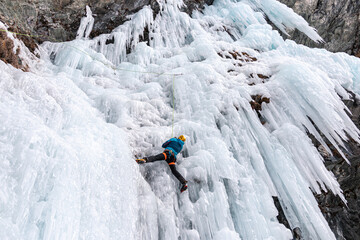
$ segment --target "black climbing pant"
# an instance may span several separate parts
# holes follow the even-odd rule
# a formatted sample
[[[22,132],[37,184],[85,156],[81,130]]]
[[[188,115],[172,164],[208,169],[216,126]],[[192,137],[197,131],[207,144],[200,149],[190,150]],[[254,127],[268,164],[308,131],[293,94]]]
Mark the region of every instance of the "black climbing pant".
[[[164,151],[163,153],[153,156],[147,157],[147,162],[152,162],[164,160],[167,162],[174,176],[183,184],[187,183],[186,182],[186,181],[182,175],[177,171],[175,164],[176,159],[174,155],[168,151]]]

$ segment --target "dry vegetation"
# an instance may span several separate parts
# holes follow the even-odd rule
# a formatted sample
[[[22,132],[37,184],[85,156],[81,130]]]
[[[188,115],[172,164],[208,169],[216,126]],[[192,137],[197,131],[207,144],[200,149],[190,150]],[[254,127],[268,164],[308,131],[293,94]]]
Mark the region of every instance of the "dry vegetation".
[[[219,52],[218,55],[223,58],[229,59],[233,59],[237,61],[236,66],[242,67],[241,66],[243,65],[240,63],[249,62],[254,62],[258,60],[256,58],[249,55],[248,53],[244,52],[238,53],[240,52],[234,51],[222,51],[224,52]]]
[[[32,37],[26,34],[20,34],[16,35],[16,37],[21,40],[30,51],[33,55],[38,46],[35,39],[42,42],[45,39],[41,39],[38,37],[34,38],[34,36]],[[11,32],[21,33],[21,29],[19,28],[13,27],[9,27],[8,31],[9,30]]]
[[[269,98],[258,95],[254,95],[256,96],[252,96],[253,101],[250,102],[252,109],[253,109],[257,111],[261,111],[262,109],[261,103],[262,104],[264,102],[266,103],[270,103],[270,99]]]
[[[218,52],[218,55],[223,58],[227,59],[232,60],[233,65],[236,67],[241,67],[246,63],[250,63],[258,61],[258,59],[257,58],[252,56],[245,52],[229,51],[221,51],[223,52]],[[265,120],[262,116],[260,112],[262,109],[262,104],[263,102],[268,103],[270,103],[270,99],[266,97],[264,97],[260,95],[253,95],[255,96],[251,96],[253,100],[250,103],[251,107],[255,110],[262,124],[265,124]],[[250,82],[249,85],[251,86],[256,85],[256,82],[259,82],[264,83],[272,76],[268,76],[260,73],[251,73],[249,76],[250,79],[253,79],[254,82]],[[234,68],[227,71],[230,73],[235,72]],[[238,106],[234,106],[238,110]]]
[[[218,52],[218,55],[223,58],[228,59],[233,61],[234,68],[235,67],[242,67],[245,63],[249,63],[258,61],[258,59],[257,58],[252,56],[245,52],[229,51],[221,51],[223,52]],[[260,79],[263,84],[265,82],[271,77],[260,73],[251,73],[249,76],[250,79]],[[227,72],[232,73],[237,71],[234,69],[229,69]],[[249,85],[256,85],[256,83],[254,82],[250,82]]]
[[[20,57],[18,56],[20,52],[20,48],[17,48],[15,52],[14,51],[14,43],[11,39],[7,37],[7,33],[2,31],[0,31],[0,60],[4,61],[6,63],[10,64],[16,68],[20,69],[24,71],[28,71],[28,66],[24,64]]]
[[[268,103],[270,103],[270,98],[261,96],[262,95],[255,95],[250,97],[252,97],[253,101],[250,102],[251,107],[255,110],[258,116],[261,123],[264,124],[266,123],[265,119],[262,116],[260,112],[262,109],[262,104],[263,102]]]

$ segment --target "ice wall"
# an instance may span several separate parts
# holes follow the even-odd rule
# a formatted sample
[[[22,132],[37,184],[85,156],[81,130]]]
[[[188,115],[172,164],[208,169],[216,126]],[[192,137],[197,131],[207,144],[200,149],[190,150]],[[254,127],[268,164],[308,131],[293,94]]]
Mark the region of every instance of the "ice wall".
[[[2,123],[0,130],[0,179],[6,183],[0,186],[0,239],[292,239],[291,231],[278,222],[272,196],[278,196],[291,228],[300,227],[305,239],[335,239],[320,211],[312,194],[329,190],[343,198],[339,185],[332,174],[325,169],[322,158],[307,136],[309,132],[328,149],[321,133],[341,152],[342,141],[350,137],[359,142],[359,131],[350,120],[340,97],[348,98],[347,89],[359,93],[360,60],[345,54],[335,54],[319,49],[310,49],[282,39],[264,20],[265,13],[276,25],[299,28],[316,41],[322,39],[294,13],[275,1],[216,1],[201,12],[194,12],[192,17],[180,11],[182,0],[160,1],[161,12],[154,17],[151,8],[145,7],[111,33],[88,40],[92,22],[91,9],[83,20],[76,40],[64,43],[45,42],[41,48],[41,61],[35,62],[30,73],[24,73],[0,61],[0,116]],[[185,147],[177,163],[179,170],[189,182],[188,192],[180,194],[178,183],[165,164],[160,162],[138,166],[134,161],[135,156],[143,156],[160,153],[162,142],[171,137],[173,127],[175,135],[187,135]],[[253,110],[250,103],[256,95],[269,98],[269,103],[261,103],[262,111]],[[149,32],[148,39],[144,39],[144,28]]]

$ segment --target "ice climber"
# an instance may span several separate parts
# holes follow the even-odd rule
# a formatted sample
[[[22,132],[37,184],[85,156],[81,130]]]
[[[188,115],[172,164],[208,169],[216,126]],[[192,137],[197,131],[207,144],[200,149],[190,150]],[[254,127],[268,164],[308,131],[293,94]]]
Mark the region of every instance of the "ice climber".
[[[137,163],[142,164],[144,163],[157,161],[164,160],[167,162],[174,176],[180,181],[182,185],[180,191],[182,192],[186,190],[187,188],[187,182],[181,174],[177,171],[175,166],[176,158],[177,154],[182,150],[184,143],[187,139],[182,135],[177,138],[172,138],[163,143],[162,147],[165,148],[164,152],[157,155],[148,157],[144,157],[143,159],[136,159]]]

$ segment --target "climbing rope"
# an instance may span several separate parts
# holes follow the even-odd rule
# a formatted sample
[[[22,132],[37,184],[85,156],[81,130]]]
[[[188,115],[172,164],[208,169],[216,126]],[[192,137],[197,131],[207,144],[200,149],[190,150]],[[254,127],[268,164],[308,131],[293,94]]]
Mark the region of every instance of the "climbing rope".
[[[172,106],[173,110],[172,117],[172,133],[171,137],[173,138],[174,136],[173,131],[174,133],[174,118],[175,112],[174,97],[174,93],[175,95],[174,87],[175,77],[173,74],[172,85]]]

